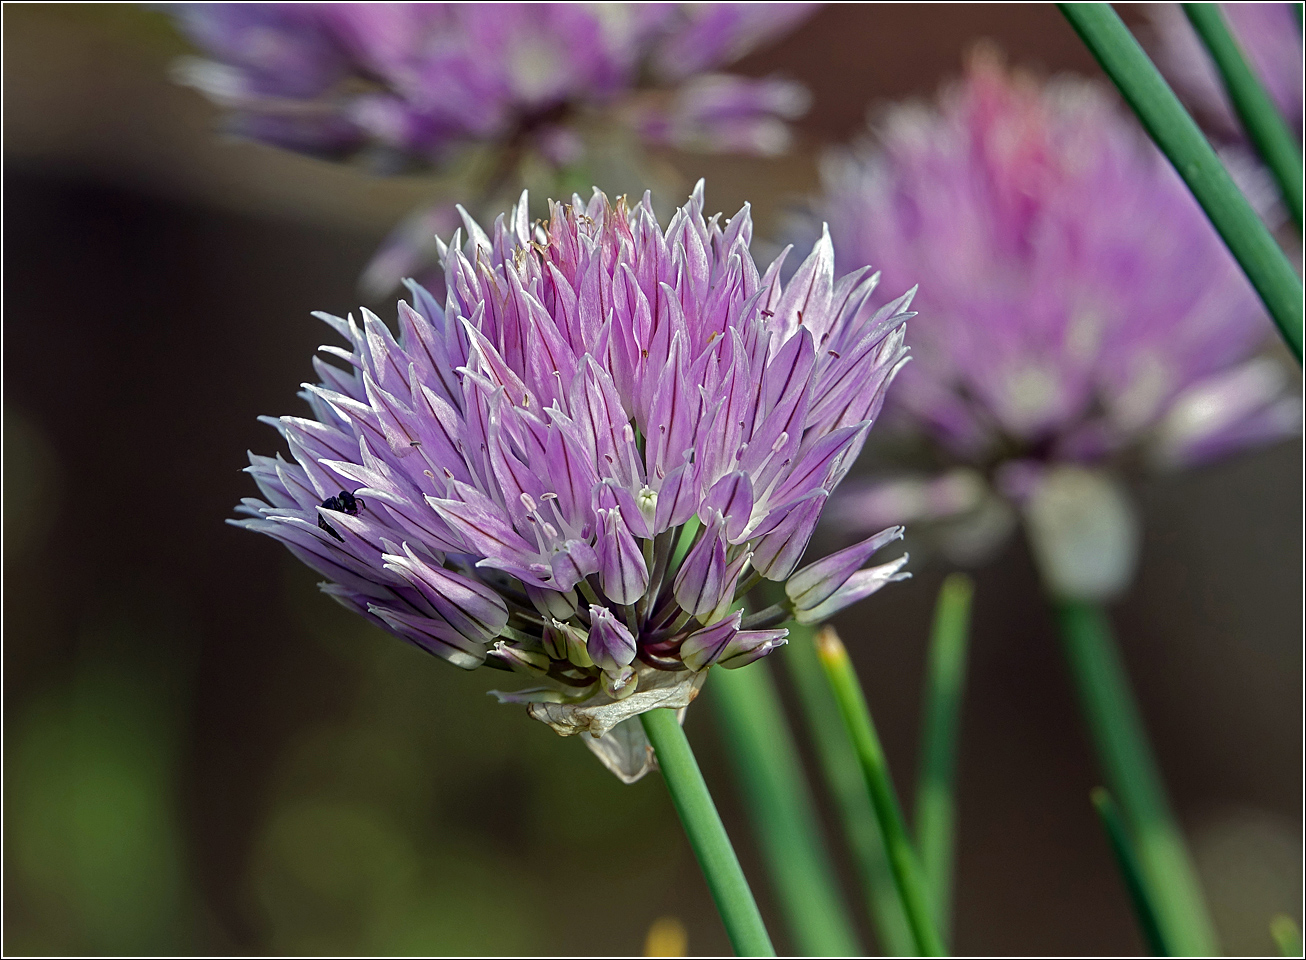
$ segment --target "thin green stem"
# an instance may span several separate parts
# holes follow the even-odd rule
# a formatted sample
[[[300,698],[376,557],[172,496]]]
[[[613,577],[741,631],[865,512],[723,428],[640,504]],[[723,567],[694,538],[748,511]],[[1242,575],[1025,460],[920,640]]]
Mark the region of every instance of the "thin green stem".
[[[874,809],[881,829],[893,874],[906,915],[920,953],[926,956],[942,956],[944,948],[934,923],[931,897],[924,882],[916,854],[909,839],[900,806],[888,771],[887,764],[863,691],[844,646],[832,628],[827,625],[819,631],[816,641],[818,654],[858,757]]]
[[[955,792],[958,730],[966,664],[973,583],[965,574],[954,573],[944,581],[937,602],[932,632],[924,701],[925,712],[915,816],[916,834],[923,875],[933,895],[937,927],[946,944],[950,933],[955,824]]]
[[[775,956],[775,952],[752,893],[674,710],[662,707],[640,715],[643,727],[656,755],[673,802],[736,954],[740,956]]]
[[[1175,956],[1174,952],[1167,946],[1160,928],[1154,901],[1142,872],[1132,840],[1118,809],[1109,792],[1099,786],[1091,792],[1091,800],[1106,833],[1133,905],[1137,921],[1152,954],[1156,956]]]
[[[1302,359],[1303,325],[1303,286],[1285,255],[1232,180],[1208,142],[1112,7],[1104,3],[1061,3],[1060,8],[1138,116],[1146,130],[1178,171],[1243,269],[1300,364]]]
[[[1193,864],[1169,806],[1165,790],[1106,617],[1099,605],[1083,601],[1061,600],[1055,603],[1064,649],[1091,737],[1110,790],[1120,805],[1136,845],[1142,873],[1155,899],[1158,922],[1166,943],[1181,955],[1208,955],[1215,951],[1215,940]]]
[[[882,952],[890,956],[914,956],[918,950],[900,900],[878,822],[856,754],[817,655],[811,626],[790,623],[788,643],[780,653],[796,688],[826,782],[840,814],[846,840],[866,896],[868,908]]]
[[[707,694],[729,747],[728,753],[780,904],[797,949],[804,956],[855,956],[863,954],[822,836],[813,799],[766,659],[737,670],[713,670]]]
[[[1251,68],[1227,26],[1218,6],[1212,3],[1184,3],[1185,13],[1205,45],[1220,74],[1223,84],[1249,138],[1274,176],[1286,206],[1300,233],[1303,225],[1303,169],[1301,152],[1283,117]]]

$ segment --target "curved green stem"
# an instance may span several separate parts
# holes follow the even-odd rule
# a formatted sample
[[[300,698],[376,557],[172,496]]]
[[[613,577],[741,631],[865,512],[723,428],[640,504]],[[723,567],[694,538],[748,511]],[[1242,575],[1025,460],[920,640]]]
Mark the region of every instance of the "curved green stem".
[[[886,849],[904,909],[921,955],[940,956],[945,952],[934,921],[931,897],[922,877],[916,854],[909,839],[899,803],[891,781],[885,757],[860,684],[844,646],[832,628],[826,626],[817,634],[817,650],[862,767],[868,791],[885,840]]]
[[[1231,34],[1217,5],[1212,3],[1184,3],[1185,12],[1210,54],[1219,72],[1225,88],[1247,134],[1276,180],[1286,206],[1300,233],[1303,225],[1303,169],[1301,152],[1284,119],[1244,57],[1235,39]]]
[[[970,613],[973,584],[967,575],[956,572],[945,579],[939,593],[932,630],[925,695],[925,713],[915,815],[916,836],[923,874],[934,898],[936,923],[946,943],[950,927],[954,854],[957,745],[963,684],[965,679]]]
[[[1097,604],[1061,599],[1055,603],[1064,649],[1092,740],[1110,790],[1119,803],[1135,843],[1143,875],[1155,900],[1158,923],[1165,942],[1180,955],[1210,955],[1217,947],[1194,867],[1168,802],[1162,781],[1105,614]]]
[[[728,754],[736,775],[780,905],[799,952],[807,956],[859,956],[862,952],[822,836],[813,799],[766,659],[742,668],[714,670],[706,692],[729,746]]]
[[[857,757],[817,655],[811,626],[789,623],[789,642],[780,653],[796,688],[826,782],[840,814],[846,840],[861,882],[881,950],[888,956],[914,956],[918,949],[902,906],[878,822]]]
[[[775,952],[752,893],[674,710],[663,707],[641,714],[640,720],[656,755],[673,802],[736,954],[740,956],[775,956]]]
[[[1104,3],[1061,3],[1059,7],[1138,116],[1140,121],[1189,187],[1249,279],[1300,364],[1303,352],[1303,287],[1289,261],[1229,175],[1208,142],[1112,7]]]

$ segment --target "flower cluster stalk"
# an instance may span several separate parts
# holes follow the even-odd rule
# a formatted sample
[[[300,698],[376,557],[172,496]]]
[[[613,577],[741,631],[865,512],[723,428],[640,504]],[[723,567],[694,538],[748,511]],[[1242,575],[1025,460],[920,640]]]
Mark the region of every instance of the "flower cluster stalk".
[[[822,836],[812,796],[770,670],[763,660],[739,670],[718,672],[713,676],[707,694],[728,745],[728,754],[796,949],[804,956],[855,956],[863,953]]]
[[[817,654],[813,627],[791,623],[789,641],[782,656],[793,680],[825,780],[839,812],[847,844],[860,880],[881,950],[888,956],[915,956],[918,951],[886,853],[884,839],[860,767],[860,763]]]
[[[958,573],[946,578],[939,593],[932,632],[925,692],[925,713],[916,804],[916,836],[924,879],[932,892],[938,929],[945,942],[950,934],[955,827],[957,746],[963,685],[965,677],[970,613],[973,584],[968,576]]]
[[[1181,175],[1242,268],[1300,364],[1303,354],[1303,286],[1278,244],[1247,201],[1191,117],[1129,31],[1109,4],[1063,3],[1059,7],[1138,116],[1144,127]]]
[[[816,640],[818,653],[858,756],[869,793],[885,842],[889,860],[902,902],[920,954],[926,956],[940,956],[946,953],[933,918],[933,902],[922,875],[916,853],[912,846],[889,773],[885,756],[860,684],[844,646],[833,629],[827,626],[820,631]]]
[[[1162,781],[1104,611],[1095,603],[1060,599],[1055,603],[1064,650],[1096,752],[1112,794],[1117,800],[1136,845],[1142,874],[1155,899],[1158,925],[1165,942],[1179,955],[1209,955],[1215,951],[1215,939],[1194,868],[1168,802]]]
[[[1184,3],[1185,13],[1205,45],[1217,68],[1226,91],[1247,134],[1276,180],[1286,206],[1300,234],[1303,224],[1303,172],[1301,152],[1284,119],[1251,68],[1230,31],[1217,5],[1209,3]]]
[[[775,956],[775,951],[749,886],[674,710],[658,709],[639,715],[643,728],[654,750],[684,830],[698,860],[713,899],[737,956]]]

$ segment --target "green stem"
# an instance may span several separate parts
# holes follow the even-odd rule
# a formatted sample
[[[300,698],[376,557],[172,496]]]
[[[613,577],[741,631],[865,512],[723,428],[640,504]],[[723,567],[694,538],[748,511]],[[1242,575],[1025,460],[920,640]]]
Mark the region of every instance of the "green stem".
[[[1249,138],[1276,179],[1285,204],[1300,234],[1303,222],[1303,170],[1301,153],[1282,116],[1246,60],[1227,26],[1218,6],[1212,3],[1184,3],[1185,12],[1210,54],[1220,74],[1223,84]]]
[[[857,956],[863,954],[820,831],[816,810],[769,666],[764,660],[736,670],[713,670],[708,696],[730,748],[728,752],[780,904],[798,951],[804,956]]]
[[[1104,3],[1061,3],[1060,8],[1138,116],[1143,125],[1189,187],[1256,290],[1298,362],[1302,361],[1303,315],[1303,285],[1279,246],[1236,186],[1203,135],[1112,7]]]
[[[818,654],[858,757],[870,796],[885,842],[889,860],[902,903],[920,953],[926,956],[942,956],[944,948],[933,920],[932,902],[922,876],[890,777],[885,757],[863,692],[845,648],[832,628],[828,626],[821,628],[816,640]]]
[[[795,685],[824,776],[840,814],[846,840],[859,875],[882,951],[889,956],[912,956],[918,949],[899,897],[882,836],[857,757],[817,655],[811,626],[789,623],[789,641],[781,654]]]
[[[775,952],[752,893],[674,710],[662,707],[639,715],[643,727],[656,755],[673,802],[736,954],[740,956],[775,956]]]
[[[966,665],[970,612],[973,584],[968,576],[955,572],[944,581],[937,602],[931,640],[925,695],[925,715],[916,805],[916,835],[924,878],[934,897],[936,924],[946,943],[950,931],[955,824],[955,790],[959,720]]]
[[[1112,848],[1135,910],[1136,918],[1151,951],[1154,956],[1175,956],[1174,952],[1167,947],[1159,925],[1155,904],[1143,875],[1132,840],[1116,805],[1108,791],[1098,786],[1091,793],[1091,801],[1099,816]]]
[[[1165,943],[1181,955],[1208,955],[1215,951],[1215,940],[1194,868],[1167,800],[1164,787],[1106,617],[1098,604],[1062,599],[1056,605],[1064,649],[1094,746],[1108,783],[1135,840],[1142,872],[1155,898],[1158,921]]]

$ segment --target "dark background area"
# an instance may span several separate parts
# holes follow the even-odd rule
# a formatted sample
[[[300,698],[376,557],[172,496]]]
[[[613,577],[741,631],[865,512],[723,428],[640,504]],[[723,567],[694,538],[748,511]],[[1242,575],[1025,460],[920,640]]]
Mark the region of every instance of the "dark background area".
[[[722,953],[729,948],[658,777],[624,788],[579,745],[485,697],[486,676],[454,670],[366,626],[315,592],[312,575],[275,544],[222,524],[254,484],[241,473],[247,448],[271,454],[277,437],[254,417],[299,411],[293,394],[327,332],[308,312],[354,308],[358,272],[391,225],[425,194],[418,178],[388,180],[215,137],[213,108],[167,79],[170,60],[185,49],[161,15],[131,7],[8,5],[4,8],[4,751],[6,952],[637,953],[654,918],[673,915],[687,927],[691,953]],[[1296,441],[1185,475],[1153,478],[1138,490],[1146,525],[1140,578],[1112,616],[1227,951],[1269,951],[1268,917],[1285,911],[1300,920],[1302,767],[1301,444]],[[962,743],[955,949],[968,954],[1113,954],[1143,949],[1087,792],[1099,782],[1026,549],[1016,541],[979,573]],[[832,6],[742,69],[786,72],[810,85],[817,104],[803,126],[804,148],[780,163],[675,157],[686,179],[705,172],[713,210],[753,200],[761,233],[777,227],[785,204],[815,185],[816,146],[853,136],[877,101],[932,94],[981,37],[1032,69],[1097,74],[1089,55],[1051,5]],[[916,575],[845,614],[838,624],[859,668],[904,799],[910,803],[926,632],[944,566],[912,563]],[[687,728],[781,950],[787,945],[707,710],[691,710]],[[788,690],[781,651],[770,664]]]

